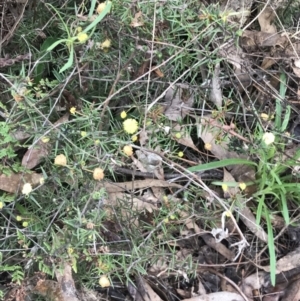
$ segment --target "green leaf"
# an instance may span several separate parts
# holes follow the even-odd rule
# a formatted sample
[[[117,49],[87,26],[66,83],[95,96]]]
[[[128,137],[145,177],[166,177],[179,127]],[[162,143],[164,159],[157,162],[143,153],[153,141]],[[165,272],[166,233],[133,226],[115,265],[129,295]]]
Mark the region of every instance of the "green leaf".
[[[276,280],[276,256],[275,252],[274,239],[272,226],[268,210],[264,205],[265,208],[264,208],[267,225],[268,237],[268,245],[270,260],[270,269],[271,283],[274,287],[275,286]]]
[[[69,57],[69,58],[67,62],[59,71],[59,73],[62,73],[63,72],[72,66],[73,62],[74,50],[73,46],[71,46]]]
[[[112,3],[109,1],[108,1],[105,8],[93,22],[82,31],[86,33],[95,27],[107,14],[111,9]]]
[[[233,165],[246,165],[257,166],[257,164],[251,161],[244,159],[225,159],[223,160],[217,161],[199,165],[188,168],[186,169],[190,171],[190,172],[194,172],[205,171],[214,169],[228,166]]]

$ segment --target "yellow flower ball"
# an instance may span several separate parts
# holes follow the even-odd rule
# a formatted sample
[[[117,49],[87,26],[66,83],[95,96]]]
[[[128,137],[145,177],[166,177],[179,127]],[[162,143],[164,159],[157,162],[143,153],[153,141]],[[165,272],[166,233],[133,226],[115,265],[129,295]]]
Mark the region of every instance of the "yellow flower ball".
[[[180,157],[180,158],[184,156],[184,153],[181,151],[178,152],[178,157]]]
[[[29,195],[32,190],[32,185],[30,183],[26,183],[23,185],[22,194],[26,195]]]
[[[127,117],[127,113],[124,111],[122,111],[120,115],[122,119],[125,119]]]
[[[269,119],[269,115],[265,113],[261,113],[260,117],[265,121],[268,121]]]
[[[102,180],[104,177],[104,173],[103,169],[99,168],[95,168],[93,172],[93,178],[96,180]]]
[[[102,13],[102,12],[105,8],[107,4],[111,3],[111,1],[107,1],[107,2],[100,3],[97,8],[96,11],[98,14]]]
[[[24,221],[22,224],[23,227],[28,227],[28,222]]]
[[[81,133],[80,133],[82,137],[86,137],[87,136],[87,132],[85,131],[81,131]]]
[[[246,187],[246,183],[242,182],[238,184],[240,185],[239,186],[242,191],[246,189],[247,185]]]
[[[131,138],[132,141],[135,142],[138,140],[138,136],[137,135],[133,135]]]
[[[130,119],[126,119],[123,123],[123,127],[125,132],[129,134],[133,134],[137,132],[138,128],[138,122],[134,119],[128,118]]]
[[[178,131],[175,135],[176,138],[179,139],[181,138],[181,133],[179,132]]]
[[[0,210],[4,207],[4,203],[2,202],[0,202]]]
[[[16,216],[16,220],[18,221],[22,221],[22,217],[20,216]]]
[[[61,154],[59,155],[58,155],[55,157],[54,164],[60,166],[66,166],[67,164],[67,159],[65,155]]]
[[[228,190],[228,185],[226,184],[222,184],[222,188],[224,192],[227,192]]]
[[[109,287],[111,285],[110,282],[110,281],[107,276],[101,276],[99,280],[99,285],[104,288],[105,287]]]
[[[110,39],[106,39],[105,41],[100,44],[100,49],[107,49],[111,47],[111,40]]]
[[[265,144],[268,145],[272,144],[275,140],[275,135],[273,133],[267,132],[263,135],[262,139]]]
[[[213,146],[209,143],[205,143],[204,147],[206,150],[211,151],[212,147]]]
[[[127,145],[123,147],[123,152],[128,156],[132,156],[133,154],[133,148],[129,145]]]
[[[77,113],[76,112],[76,107],[71,107],[70,109],[70,113],[73,114]]]
[[[46,136],[42,137],[41,141],[44,143],[48,143],[50,140],[50,138]]]
[[[77,38],[80,43],[84,43],[88,40],[89,36],[85,33],[83,32],[81,32],[77,34]]]

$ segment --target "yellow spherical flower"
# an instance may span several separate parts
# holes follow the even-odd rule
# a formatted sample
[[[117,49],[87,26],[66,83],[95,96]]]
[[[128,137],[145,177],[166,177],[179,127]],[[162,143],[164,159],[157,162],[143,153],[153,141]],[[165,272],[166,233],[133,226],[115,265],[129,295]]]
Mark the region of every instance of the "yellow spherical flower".
[[[105,8],[107,4],[111,3],[111,1],[107,1],[107,2],[100,3],[97,8],[96,11],[98,14],[102,13],[102,12]]]
[[[26,195],[29,195],[32,190],[32,185],[30,183],[26,183],[23,185],[22,194]]]
[[[227,192],[228,190],[228,185],[226,184],[222,184],[222,188],[224,192]]]
[[[4,206],[4,204],[1,200],[0,203],[0,211]]]
[[[97,8],[96,11],[99,15],[105,8],[106,6],[106,3],[104,2],[102,3],[100,3]]]
[[[132,156],[133,154],[133,149],[130,145],[126,145],[125,147],[124,145],[123,152],[128,156]]]
[[[24,227],[28,227],[28,225],[29,223],[25,221],[22,223],[23,228]]]
[[[76,107],[71,107],[70,109],[70,113],[73,114],[77,113],[76,112]]]
[[[80,32],[77,34],[77,38],[80,43],[84,43],[88,40],[89,36],[85,33],[84,32]]]
[[[275,140],[275,135],[273,133],[267,132],[263,135],[262,139],[265,144],[268,145],[272,144]]]
[[[107,287],[109,287],[111,285],[110,282],[110,281],[107,276],[101,276],[99,280],[99,284],[102,288]]]
[[[128,118],[130,119],[126,119],[123,123],[123,125],[124,131],[128,133],[129,134],[133,134],[137,132],[138,128],[138,122],[134,119]]]
[[[41,141],[44,143],[48,143],[50,140],[51,139],[47,136],[43,136],[45,137],[42,137]]]
[[[175,135],[176,138],[179,139],[181,138],[181,133],[179,132],[178,131]]]
[[[85,131],[81,131],[81,133],[80,133],[82,137],[86,137],[87,136],[87,132]]]
[[[242,182],[238,184],[240,185],[239,186],[242,191],[246,189],[247,186],[246,183]]]
[[[105,41],[100,44],[100,49],[107,49],[111,47],[111,40],[110,39],[106,39]]]
[[[213,146],[209,143],[205,143],[204,147],[206,150],[211,151],[212,147]]]
[[[22,217],[20,216],[16,216],[16,220],[18,221],[22,221]]]
[[[55,158],[54,163],[56,165],[62,166],[66,166],[67,164],[67,160],[65,155],[61,154],[59,156],[58,154]]]
[[[178,157],[180,157],[180,158],[184,156],[184,153],[181,151],[178,152]]]
[[[269,120],[269,115],[265,113],[261,113],[260,118],[261,116],[262,120],[267,121]]]
[[[122,111],[120,115],[122,119],[125,119],[127,117],[127,113],[124,111]]]
[[[93,172],[93,178],[96,180],[102,180],[104,177],[104,173],[103,169],[99,168],[95,168]]]
[[[86,227],[88,229],[94,229],[95,225],[95,224],[91,222],[87,222]]]
[[[138,136],[137,135],[133,135],[131,138],[132,141],[135,142],[138,140]]]
[[[71,247],[70,247],[67,249],[68,255],[72,255],[74,253],[74,249]]]

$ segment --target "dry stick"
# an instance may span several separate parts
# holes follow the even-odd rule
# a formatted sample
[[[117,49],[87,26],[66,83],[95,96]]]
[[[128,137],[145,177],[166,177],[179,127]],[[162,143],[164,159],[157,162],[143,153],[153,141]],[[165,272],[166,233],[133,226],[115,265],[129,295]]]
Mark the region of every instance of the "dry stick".
[[[101,123],[99,129],[101,132],[102,130],[102,123],[104,115],[112,97],[114,93],[115,89],[116,86],[119,81],[121,75],[123,70],[127,68],[131,61],[134,57],[136,54],[134,51],[130,56],[129,58],[123,67],[123,68],[120,69],[114,82],[110,90],[108,97],[103,104],[103,109],[100,116]]]

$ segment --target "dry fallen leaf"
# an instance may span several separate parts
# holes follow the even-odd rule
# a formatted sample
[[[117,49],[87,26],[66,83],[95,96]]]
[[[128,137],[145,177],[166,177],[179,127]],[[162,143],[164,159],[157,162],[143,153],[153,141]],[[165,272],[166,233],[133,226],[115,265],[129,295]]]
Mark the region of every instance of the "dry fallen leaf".
[[[43,296],[47,297],[47,300],[52,301],[78,301],[80,300],[76,297],[77,293],[72,275],[72,270],[71,265],[65,264],[63,270],[57,270],[56,273],[57,281],[47,280],[40,279],[37,284],[33,289],[33,293]]]
[[[264,280],[266,273],[264,272],[256,272],[243,279],[241,284],[240,287],[245,296],[249,298],[249,300],[253,300],[253,292],[255,291],[259,291],[265,283],[265,280]]]
[[[261,28],[261,31],[264,32],[273,34],[277,32],[277,30],[275,24],[272,24],[273,20],[275,19],[276,15],[273,8],[271,6],[267,6],[264,10],[259,13],[258,17],[258,21]]]
[[[212,87],[210,95],[210,100],[215,104],[217,108],[221,108],[222,106],[222,102],[223,98],[219,75],[220,73],[220,63],[217,63],[215,67],[214,73],[213,75],[211,87],[212,85]]]
[[[296,279],[298,280],[291,282],[285,290],[285,292],[283,296],[280,300],[283,301],[299,301],[300,299],[300,279]]]
[[[162,301],[162,300],[154,291],[144,278],[140,277],[138,277],[137,282],[137,286],[136,295],[134,300],[137,301]]]
[[[188,113],[190,108],[192,108],[194,101],[193,93],[189,86],[184,84],[177,84],[177,85],[167,90],[166,94],[165,95],[165,100],[167,104],[164,114],[169,120],[176,121],[183,119],[187,114]]]
[[[22,188],[24,183],[28,183],[32,185],[32,187],[34,187],[38,186],[41,182],[43,178],[42,174],[33,173],[21,174],[15,174],[13,173],[9,176],[4,175],[4,174],[0,175],[0,190],[2,190],[11,193],[18,193]]]
[[[199,296],[181,300],[184,301],[220,301],[218,300],[227,301],[244,301],[244,298],[240,295],[236,293],[230,292],[215,292],[217,293],[213,293]]]
[[[23,166],[29,169],[32,169],[38,165],[44,158],[48,156],[51,150],[52,146],[51,142],[45,143],[41,140],[43,139],[39,139],[33,146],[29,148],[25,154],[22,159],[22,166]],[[69,113],[67,113],[53,124],[54,131],[58,131],[56,129],[59,125],[63,124],[68,121],[69,115]]]
[[[141,11],[140,11],[136,13],[135,16],[132,21],[130,25],[130,26],[135,27],[139,27],[144,25],[143,16]]]
[[[177,138],[176,135],[172,138],[178,142],[178,143],[191,148],[196,151],[196,152],[201,153],[197,147],[195,145],[192,139],[188,133],[186,132],[184,132],[184,135],[180,135],[180,138]],[[179,124],[177,124],[173,127],[173,131],[180,133],[182,132],[181,127]]]
[[[277,259],[276,266],[276,274],[287,271],[300,267],[300,249],[299,247],[293,251],[289,253],[285,256],[278,260]],[[264,269],[266,272],[270,272],[270,266],[264,266],[260,268]]]

